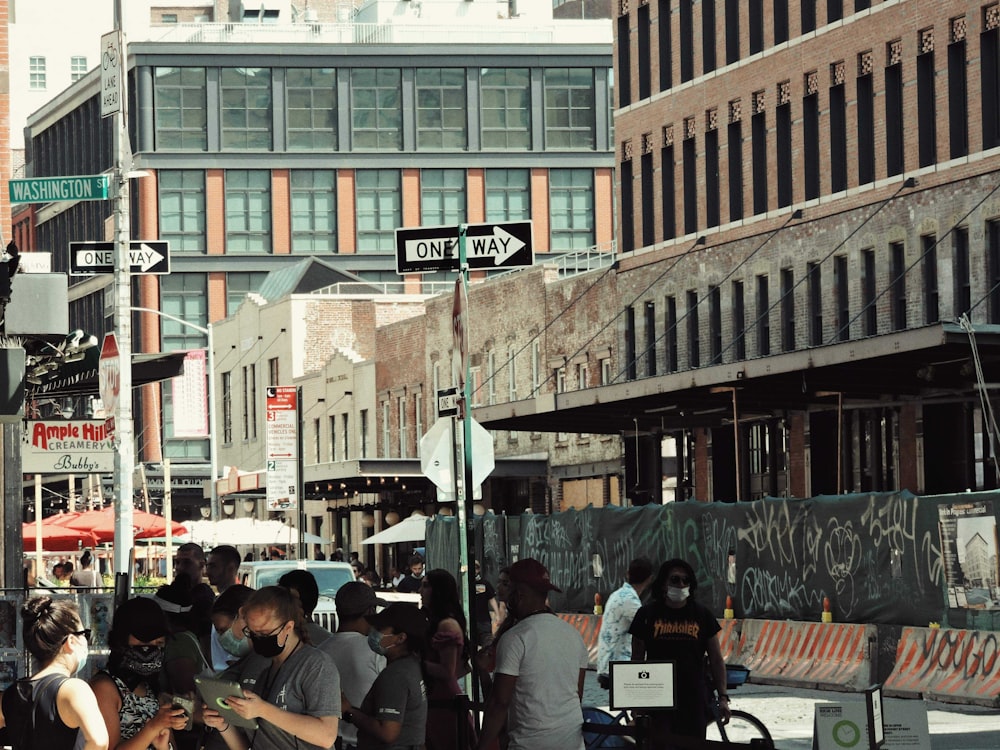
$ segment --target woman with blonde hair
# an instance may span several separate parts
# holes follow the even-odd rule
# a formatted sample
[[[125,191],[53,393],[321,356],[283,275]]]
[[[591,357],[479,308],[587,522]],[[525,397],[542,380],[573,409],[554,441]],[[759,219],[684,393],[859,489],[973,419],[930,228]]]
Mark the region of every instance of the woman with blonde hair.
[[[328,655],[308,643],[303,612],[297,596],[291,590],[278,586],[267,586],[251,594],[241,610],[247,625],[243,631],[255,653],[265,659],[248,662],[240,677],[242,696],[230,696],[227,701],[237,715],[245,719],[255,719],[257,728],[246,730],[231,725],[216,711],[206,707],[204,714],[205,725],[218,729],[230,750],[306,750],[331,748],[336,740],[341,712],[339,672]]]
[[[84,750],[107,750],[108,735],[94,692],[85,681],[74,676],[87,662],[89,629],[83,628],[77,605],[68,599],[39,596],[28,600],[21,611],[25,645],[40,668],[34,675],[16,682],[3,692],[0,726],[6,726],[14,747],[44,746],[48,750],[69,750],[80,747]]]

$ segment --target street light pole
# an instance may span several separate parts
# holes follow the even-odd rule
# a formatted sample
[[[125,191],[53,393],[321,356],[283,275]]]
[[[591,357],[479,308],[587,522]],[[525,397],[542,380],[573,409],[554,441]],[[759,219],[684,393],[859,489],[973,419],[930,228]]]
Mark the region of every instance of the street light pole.
[[[128,135],[127,88],[123,79],[127,78],[127,52],[124,46],[122,0],[115,0],[115,27],[118,49],[122,53],[119,64],[118,93],[121,104],[119,110],[113,115],[115,146],[115,163],[113,175],[116,187],[114,209],[115,266],[114,271],[115,309],[114,321],[119,355],[119,396],[116,408],[115,423],[116,440],[114,501],[115,515],[114,540],[114,570],[116,574],[131,574],[131,557],[134,544],[133,521],[133,474],[135,462],[134,429],[132,402],[132,340],[131,323],[130,220],[129,186],[126,174],[125,152]]]
[[[153,308],[137,307],[129,307],[131,311],[137,312],[150,313],[172,321],[206,335],[207,351],[206,362],[208,373],[209,440],[211,481],[210,498],[210,520],[215,521],[220,519],[218,488],[216,482],[218,478],[217,421],[217,413],[213,328],[211,323],[203,327],[168,313]]]

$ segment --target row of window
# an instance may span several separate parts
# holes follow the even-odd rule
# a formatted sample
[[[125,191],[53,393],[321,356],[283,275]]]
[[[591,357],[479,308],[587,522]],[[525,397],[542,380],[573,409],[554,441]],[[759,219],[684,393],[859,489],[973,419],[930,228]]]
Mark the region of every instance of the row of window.
[[[46,56],[30,56],[29,61],[29,89],[35,91],[47,90],[48,64]],[[83,77],[89,70],[86,56],[70,56],[70,76],[72,83]]]
[[[226,170],[224,182],[226,254],[273,253],[272,216],[272,178],[270,170]],[[290,170],[291,252],[310,254],[338,253],[337,170]],[[403,225],[402,175],[399,169],[360,169],[354,171],[355,240],[357,253],[395,253],[394,230]],[[201,170],[163,170],[158,173],[160,238],[170,242],[172,253],[207,253],[207,224],[205,172]],[[595,244],[594,172],[590,169],[555,169],[548,170],[549,246],[553,252],[587,249]],[[465,169],[423,169],[420,174],[420,218],[423,226],[452,225],[466,222],[469,200],[467,174]],[[531,174],[528,168],[485,169],[485,221],[514,221],[531,219]]]
[[[700,14],[695,13],[695,3],[684,0],[657,0],[654,20],[650,2],[638,4],[634,24],[629,13],[629,4],[623,1],[620,6],[622,12],[617,21],[619,86],[619,107],[632,104],[632,82],[626,72],[632,69],[631,40],[635,35],[638,67],[638,100],[650,98],[654,84],[658,91],[668,91],[675,85],[695,79],[695,21],[701,18],[701,75],[708,74],[722,65],[729,65],[764,50],[766,41],[775,46],[788,42],[790,31],[790,0],[770,0],[765,10],[765,0],[700,0]],[[840,21],[852,6],[855,13],[871,7],[871,0],[826,0],[824,15],[817,0],[802,0],[799,4],[799,29],[802,35],[815,31],[818,25]],[[650,65],[654,30],[658,49],[657,66]],[[674,74],[674,39],[678,46],[679,77]],[[719,13],[721,13],[723,34],[719,34]],[[769,41],[765,39],[769,21],[771,25]],[[657,71],[658,78],[655,82],[651,75]],[[676,14],[671,8],[676,4]]]
[[[155,150],[323,151],[498,150],[504,151],[553,150],[596,150],[610,143],[611,96],[607,89],[608,71],[591,68],[360,68],[154,67]],[[219,101],[219,110],[209,110],[208,101]],[[604,125],[603,137],[598,137],[599,120]]]
[[[818,70],[804,74],[800,115],[792,112],[791,81],[776,85],[774,112],[768,113],[766,90],[752,92],[748,129],[743,100],[729,101],[724,120],[716,108],[706,111],[702,151],[698,151],[697,117],[684,118],[679,149],[675,145],[673,124],[664,128],[660,159],[662,174],[659,187],[654,184],[654,151],[651,134],[644,135],[638,169],[633,164],[631,141],[624,142],[621,168],[623,217],[631,215],[639,207],[641,234],[637,239],[633,222],[623,221],[622,247],[626,250],[668,239],[778,208],[904,173],[908,169],[933,165],[944,155],[939,153],[939,103],[947,102],[948,159],[958,158],[969,154],[968,58],[967,39],[956,25],[948,45],[946,76],[937,76],[933,29],[920,31],[921,52],[916,58],[914,76],[904,76],[900,39],[886,44],[882,86],[877,91],[872,50],[858,54],[853,103],[848,99],[846,62],[830,65],[828,102],[820,103]],[[981,74],[980,101],[983,150],[1000,146],[1000,27],[996,26],[980,35]],[[904,89],[915,83],[916,121],[907,121],[904,113]],[[662,227],[655,227],[654,195],[660,188]],[[851,175],[848,158],[851,142],[856,143],[855,177]],[[856,110],[856,134],[848,131],[848,109]],[[749,178],[752,206],[744,205],[744,178]],[[801,153],[796,157],[794,128],[800,128]],[[943,99],[936,90],[938,79],[948,86]],[[907,157],[907,142],[916,142],[916,150]],[[636,204],[633,183],[637,177],[640,194]],[[727,197],[728,212],[723,216],[723,197]]]
[[[986,245],[981,269],[977,269],[970,251],[968,227],[955,227],[941,240],[931,234],[921,236],[917,250],[908,256],[905,242],[890,242],[881,260],[875,248],[862,248],[857,256],[833,255],[831,264],[807,262],[804,275],[796,279],[796,270],[790,267],[779,269],[777,284],[769,274],[729,281],[727,292],[721,285],[710,285],[705,295],[692,288],[682,296],[666,295],[661,303],[647,301],[641,311],[633,306],[626,309],[625,366],[613,379],[647,377],[682,370],[681,345],[685,345],[687,368],[691,368],[771,355],[774,343],[779,351],[792,351],[804,345],[816,346],[849,340],[852,331],[865,337],[939,322],[944,314],[958,318],[985,301],[988,306],[984,317],[991,323],[1000,322],[1000,221],[990,221],[986,227]],[[985,275],[986,292],[979,301],[972,298],[973,279]],[[939,287],[939,271],[943,263],[952,284],[950,295]],[[726,342],[723,311],[728,311],[729,335]],[[916,278],[920,293],[908,289]]]

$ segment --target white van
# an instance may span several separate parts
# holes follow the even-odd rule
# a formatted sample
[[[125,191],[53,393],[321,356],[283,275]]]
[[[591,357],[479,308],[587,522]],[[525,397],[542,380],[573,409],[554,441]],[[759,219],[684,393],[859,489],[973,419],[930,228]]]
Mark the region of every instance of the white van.
[[[319,600],[311,618],[318,624],[333,633],[337,628],[335,597],[337,591],[343,584],[355,580],[353,569],[350,564],[344,562],[307,560],[274,560],[270,561],[243,562],[238,569],[239,582],[254,589],[277,584],[282,575],[296,569],[308,570],[315,577],[319,590]]]

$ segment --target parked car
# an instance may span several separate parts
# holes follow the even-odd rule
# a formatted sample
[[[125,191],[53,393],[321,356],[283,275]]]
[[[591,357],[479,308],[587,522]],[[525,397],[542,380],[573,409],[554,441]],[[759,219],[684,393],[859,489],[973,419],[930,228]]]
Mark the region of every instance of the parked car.
[[[332,561],[300,560],[243,562],[238,570],[239,582],[254,589],[277,584],[282,575],[292,570],[299,569],[308,570],[316,579],[319,590],[319,600],[311,618],[322,627],[333,633],[337,628],[335,597],[336,593],[343,584],[355,580],[353,568],[348,563]]]

